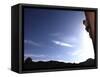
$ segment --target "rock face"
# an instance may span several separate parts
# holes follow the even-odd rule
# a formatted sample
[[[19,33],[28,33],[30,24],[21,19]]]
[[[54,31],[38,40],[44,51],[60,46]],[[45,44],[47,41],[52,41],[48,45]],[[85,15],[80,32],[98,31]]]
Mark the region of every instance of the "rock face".
[[[97,33],[96,28],[97,21],[96,23],[97,19],[96,12],[94,11],[84,11],[85,15],[85,19],[86,18],[83,22],[84,26],[85,25],[87,33],[88,32],[91,39],[93,43],[94,48],[94,52],[95,56],[94,54],[95,60],[96,58],[97,49],[96,45],[97,47],[96,42],[97,38],[96,40],[97,37],[96,36]]]
[[[89,30],[87,30],[89,33],[92,39],[93,43],[94,43],[95,39],[95,35],[96,31],[95,33],[96,29],[95,31],[96,27],[96,23],[95,25],[96,19],[95,15],[96,17],[95,12],[93,12],[85,11],[85,15],[86,19],[85,21],[86,21],[85,25],[87,29],[87,26]]]

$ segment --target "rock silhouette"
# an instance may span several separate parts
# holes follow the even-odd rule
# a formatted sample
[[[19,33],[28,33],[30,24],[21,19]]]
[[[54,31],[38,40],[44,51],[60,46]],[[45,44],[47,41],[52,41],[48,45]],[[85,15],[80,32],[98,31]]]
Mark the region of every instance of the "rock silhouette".
[[[56,69],[60,68],[58,69],[62,68],[66,69],[64,68],[68,69],[66,68],[71,68],[84,67],[82,68],[87,67],[95,67],[95,63],[96,64],[94,59],[90,58],[83,62],[77,63],[68,63],[56,61],[51,61],[53,60],[49,61],[45,61],[47,62],[41,61],[36,62],[32,61],[33,60],[29,57],[25,60],[24,65],[24,70],[35,70],[48,69]]]
[[[32,63],[32,60],[29,56],[25,61],[26,64],[28,64]]]

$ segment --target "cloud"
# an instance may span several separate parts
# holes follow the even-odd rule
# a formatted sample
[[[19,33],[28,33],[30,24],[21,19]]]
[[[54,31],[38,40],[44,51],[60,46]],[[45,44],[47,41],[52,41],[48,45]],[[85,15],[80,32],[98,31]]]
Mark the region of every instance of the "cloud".
[[[23,56],[28,57],[34,57],[38,58],[45,57],[45,55],[41,54],[26,54]]]
[[[72,45],[64,42],[53,40],[51,41],[57,45],[67,47],[74,47]]]
[[[24,40],[24,43],[29,44],[40,47],[41,45],[40,44],[35,42],[31,40]]]
[[[75,36],[71,36],[67,35],[64,33],[57,32],[55,33],[54,33],[49,34],[59,40],[66,42],[73,43],[77,43],[77,42],[79,39],[79,37]]]

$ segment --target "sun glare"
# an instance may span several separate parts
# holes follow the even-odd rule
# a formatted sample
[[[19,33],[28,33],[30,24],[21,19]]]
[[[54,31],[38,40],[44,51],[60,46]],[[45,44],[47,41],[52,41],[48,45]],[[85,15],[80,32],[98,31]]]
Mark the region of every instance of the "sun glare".
[[[92,41],[88,33],[85,29],[86,28],[84,28],[81,34],[82,34],[82,38],[80,39],[82,39],[81,43],[82,43],[81,47],[82,51],[83,52],[79,54],[83,56],[80,58],[84,59],[93,58],[94,60],[94,51]]]

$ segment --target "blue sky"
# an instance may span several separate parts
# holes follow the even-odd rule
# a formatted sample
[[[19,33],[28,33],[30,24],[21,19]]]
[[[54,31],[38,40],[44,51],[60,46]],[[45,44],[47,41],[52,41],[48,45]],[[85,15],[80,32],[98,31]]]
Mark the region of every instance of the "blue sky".
[[[53,60],[67,62],[80,62],[84,61],[89,58],[94,58],[94,56],[92,44],[91,39],[90,39],[88,34],[85,29],[85,26],[83,24],[83,20],[85,19],[84,12],[82,11],[78,11],[60,10],[46,9],[28,8],[24,8],[24,59],[28,58],[26,57],[31,57],[33,61],[46,61]]]

